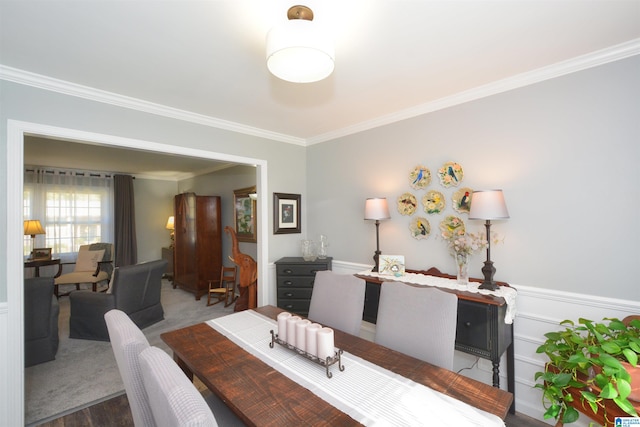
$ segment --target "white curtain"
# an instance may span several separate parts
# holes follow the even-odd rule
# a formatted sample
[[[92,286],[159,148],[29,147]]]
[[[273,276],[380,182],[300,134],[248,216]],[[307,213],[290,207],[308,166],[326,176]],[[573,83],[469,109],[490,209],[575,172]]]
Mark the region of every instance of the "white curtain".
[[[46,234],[36,236],[35,247],[52,248],[52,256],[60,258],[63,262],[73,260],[80,245],[99,242],[113,242],[113,180],[111,175],[103,172],[98,172],[56,169],[36,166],[26,166],[24,177],[24,219],[40,220]],[[29,253],[31,247],[30,236],[25,236],[25,256]]]

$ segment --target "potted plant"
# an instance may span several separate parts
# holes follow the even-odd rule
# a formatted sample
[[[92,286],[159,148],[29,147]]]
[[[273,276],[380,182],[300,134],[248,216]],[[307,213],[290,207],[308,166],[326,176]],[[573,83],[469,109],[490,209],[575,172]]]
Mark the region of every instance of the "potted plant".
[[[606,318],[600,323],[580,318],[577,325],[569,319],[560,323],[566,329],[545,334],[546,341],[537,349],[537,353],[545,353],[549,359],[544,372],[535,373],[536,388],[543,390],[543,404],[546,410],[544,418],[555,418],[565,424],[575,422],[580,414],[570,403],[574,401],[574,395],[570,391],[578,391],[582,404],[587,404],[596,415],[601,408],[605,412],[604,401],[611,400],[626,413],[632,416],[638,416],[631,399],[640,400],[637,395],[640,391],[640,367],[637,366],[640,353],[640,316],[631,316],[621,321],[614,318]],[[632,381],[632,372],[637,378]]]

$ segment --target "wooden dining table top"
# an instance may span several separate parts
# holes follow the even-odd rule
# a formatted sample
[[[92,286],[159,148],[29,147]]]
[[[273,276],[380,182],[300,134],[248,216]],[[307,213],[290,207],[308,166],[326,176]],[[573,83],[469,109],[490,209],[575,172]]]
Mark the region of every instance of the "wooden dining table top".
[[[344,426],[360,425],[357,421],[249,353],[204,322],[161,334],[161,338],[173,351],[175,360],[191,379],[195,375],[214,393],[219,397],[249,426],[290,426],[311,425]],[[504,419],[513,399],[511,393],[392,350],[367,340],[335,330],[335,346],[345,351],[437,391]],[[254,309],[258,313],[275,320],[282,309],[272,306],[265,306]]]

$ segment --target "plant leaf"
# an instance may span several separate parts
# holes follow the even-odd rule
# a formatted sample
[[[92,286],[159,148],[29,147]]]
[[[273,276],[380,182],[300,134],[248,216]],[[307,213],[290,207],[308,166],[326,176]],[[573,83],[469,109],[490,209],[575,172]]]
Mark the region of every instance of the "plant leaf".
[[[612,342],[604,342],[606,343],[602,343],[601,348],[610,354],[616,354],[620,353],[621,349],[616,343]]]
[[[606,399],[613,399],[617,397],[618,397],[618,393],[614,386],[610,383],[607,383],[602,389],[601,393],[598,396]]]
[[[637,365],[638,361],[638,354],[634,351],[630,349],[623,349],[622,351],[625,356],[627,360],[631,365],[635,367]]]
[[[626,399],[614,398],[613,401],[625,412],[630,415],[635,416],[637,417],[638,415],[635,409],[631,403]]]
[[[575,422],[578,419],[579,415],[578,411],[575,408],[571,407],[567,407],[563,415],[562,420],[564,424],[567,424]]]
[[[627,399],[627,398],[631,392],[631,386],[629,382],[624,379],[619,378],[616,383],[618,391],[619,394],[621,399]]]

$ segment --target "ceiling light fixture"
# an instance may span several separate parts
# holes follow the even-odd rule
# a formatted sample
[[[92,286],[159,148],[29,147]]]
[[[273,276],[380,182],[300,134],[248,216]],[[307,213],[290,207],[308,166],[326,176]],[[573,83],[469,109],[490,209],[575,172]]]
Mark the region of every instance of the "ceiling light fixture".
[[[291,7],[287,13],[288,21],[274,27],[268,32],[266,39],[266,50],[267,66],[270,72],[282,80],[297,83],[308,83],[321,80],[329,76],[334,71],[334,60],[335,54],[332,41],[313,20],[313,13],[311,9],[305,6],[297,5]]]

